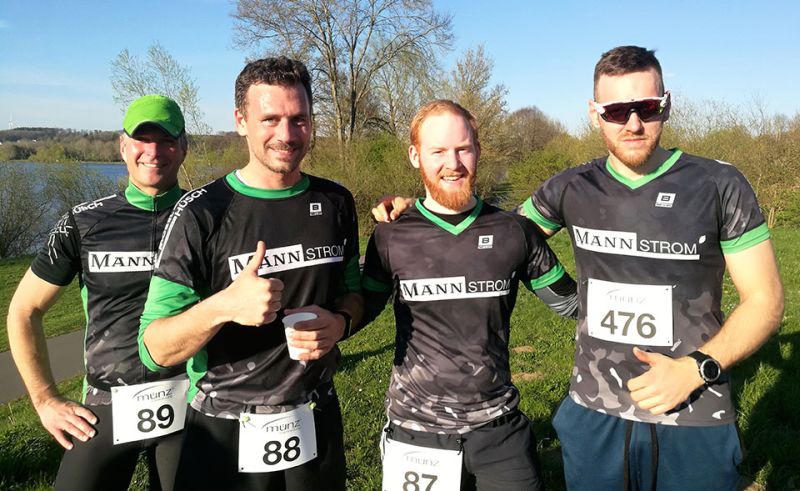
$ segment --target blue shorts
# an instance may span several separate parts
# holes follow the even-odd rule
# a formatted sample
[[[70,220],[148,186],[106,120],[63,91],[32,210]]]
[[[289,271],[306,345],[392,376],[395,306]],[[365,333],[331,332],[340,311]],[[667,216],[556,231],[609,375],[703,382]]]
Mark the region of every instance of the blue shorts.
[[[553,424],[561,443],[566,483],[569,490],[674,490],[735,490],[739,479],[737,468],[743,457],[738,433],[735,423],[717,426],[674,426],[635,422],[608,415],[583,407],[567,396],[561,404],[553,420]]]

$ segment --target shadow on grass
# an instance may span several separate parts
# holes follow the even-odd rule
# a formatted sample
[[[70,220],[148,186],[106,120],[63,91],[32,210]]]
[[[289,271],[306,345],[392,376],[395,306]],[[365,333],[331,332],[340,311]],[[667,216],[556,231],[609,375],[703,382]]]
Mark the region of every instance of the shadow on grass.
[[[346,370],[354,368],[361,361],[372,357],[381,355],[394,350],[394,343],[388,343],[383,346],[375,349],[349,353],[342,355],[339,370]]]
[[[5,489],[21,488],[32,481],[53,482],[64,450],[43,430],[33,427],[20,425],[11,427],[0,436],[0,488]]]
[[[740,420],[741,437],[745,451],[745,459],[741,470],[746,476],[757,477],[769,490],[800,489],[800,455],[797,450],[800,439],[800,385],[800,354],[800,332],[774,335],[756,354],[733,369],[735,380],[746,382],[736,388],[737,406],[748,411],[743,411]],[[769,388],[761,391],[761,385]]]

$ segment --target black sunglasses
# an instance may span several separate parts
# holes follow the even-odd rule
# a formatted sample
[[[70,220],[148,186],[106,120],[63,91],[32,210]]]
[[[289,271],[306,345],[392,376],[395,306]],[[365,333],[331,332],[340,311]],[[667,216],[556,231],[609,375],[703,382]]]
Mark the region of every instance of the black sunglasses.
[[[592,101],[593,106],[602,119],[608,122],[618,124],[626,124],[632,112],[636,112],[637,116],[644,122],[650,122],[658,119],[663,115],[668,103],[670,94],[668,91],[661,97],[653,97],[623,102],[621,101],[617,102],[599,103]]]

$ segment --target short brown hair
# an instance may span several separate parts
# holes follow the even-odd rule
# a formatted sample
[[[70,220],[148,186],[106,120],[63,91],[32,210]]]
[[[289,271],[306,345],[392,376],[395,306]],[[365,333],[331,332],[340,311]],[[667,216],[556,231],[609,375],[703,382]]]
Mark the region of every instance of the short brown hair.
[[[299,61],[282,56],[256,60],[248,63],[238,76],[235,83],[235,101],[236,107],[242,114],[246,115],[247,104],[246,95],[250,86],[258,84],[290,86],[301,84],[305,90],[309,105],[309,110],[312,110],[312,92],[310,75],[305,65]]]
[[[664,90],[663,77],[661,66],[655,55],[655,50],[647,50],[646,48],[635,46],[620,46],[603,53],[595,67],[594,76],[594,87],[595,93],[600,76],[619,76],[631,73],[645,71],[652,69],[657,72],[659,79],[660,90],[663,95]]]
[[[477,121],[470,111],[459,104],[451,100],[440,99],[432,101],[419,109],[412,120],[410,127],[410,137],[411,145],[418,147],[419,143],[419,129],[422,124],[429,116],[447,113],[451,113],[462,117],[469,123],[475,144],[479,144],[478,137]]]

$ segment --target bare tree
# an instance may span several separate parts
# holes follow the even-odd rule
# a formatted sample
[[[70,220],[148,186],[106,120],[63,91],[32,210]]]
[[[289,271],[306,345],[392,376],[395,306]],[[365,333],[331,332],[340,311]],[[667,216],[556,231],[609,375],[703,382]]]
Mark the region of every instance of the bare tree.
[[[192,149],[182,169],[183,177],[190,189],[214,175],[214,168],[208,157],[208,153],[204,143],[200,136],[210,134],[212,129],[204,120],[204,114],[199,106],[199,90],[187,67],[183,66],[157,42],[148,48],[146,58],[142,60],[131,54],[127,49],[123,49],[111,63],[111,82],[114,93],[114,100],[120,107],[123,112],[132,101],[141,96],[151,94],[160,94],[171,98],[180,106],[186,121],[186,129],[192,144]]]
[[[269,53],[286,55],[304,61],[316,75],[317,95],[315,102],[318,118],[340,142],[348,141],[361,130],[367,119],[362,115],[380,71],[406,56],[433,60],[437,54],[449,48],[452,39],[451,16],[434,12],[431,0],[238,0],[234,17],[238,34],[236,42],[241,47],[265,47]]]
[[[440,92],[444,97],[454,100],[472,112],[477,121],[482,150],[481,155],[481,168],[478,178],[478,193],[485,197],[495,193],[496,182],[504,180],[504,175],[512,157],[511,134],[507,124],[506,99],[507,89],[501,84],[492,85],[491,80],[494,62],[485,52],[482,45],[475,49],[469,49],[458,59],[454,68],[444,81]]]
[[[510,114],[508,120],[512,134],[514,156],[517,160],[531,151],[540,150],[551,140],[555,137],[566,132],[562,124],[548,116],[535,106],[528,106],[517,110]]]

